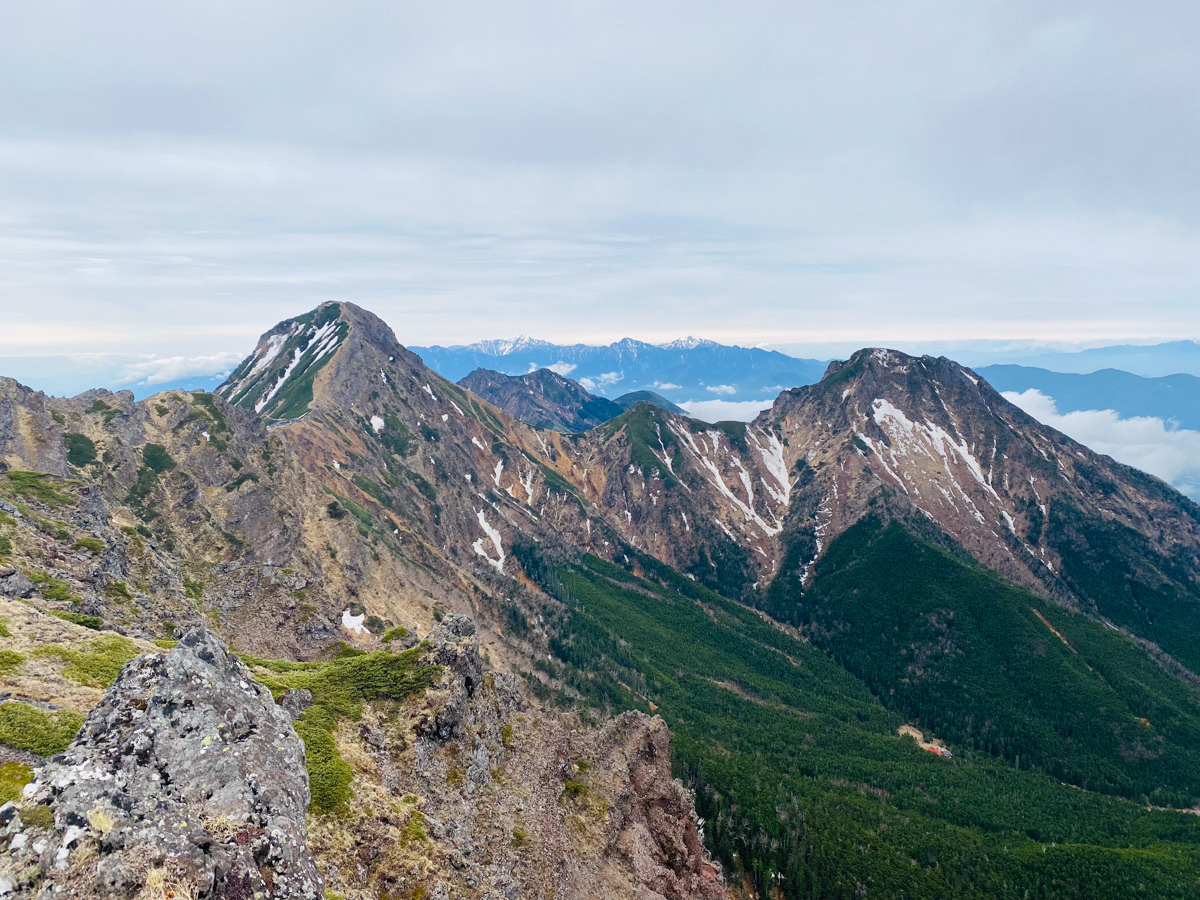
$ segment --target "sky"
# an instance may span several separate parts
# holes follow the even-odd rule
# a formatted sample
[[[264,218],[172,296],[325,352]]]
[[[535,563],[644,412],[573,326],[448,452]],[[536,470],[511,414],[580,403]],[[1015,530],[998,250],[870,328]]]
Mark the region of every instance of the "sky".
[[[988,341],[1062,346],[1200,338],[1200,5],[1188,2],[826,2],[318,3],[0,2],[0,366],[10,374],[62,366],[140,378],[218,371],[242,357],[274,322],[336,298],[377,311],[407,344],[450,344],[526,333],[556,341],[667,340],[692,333],[729,343],[798,347]]]

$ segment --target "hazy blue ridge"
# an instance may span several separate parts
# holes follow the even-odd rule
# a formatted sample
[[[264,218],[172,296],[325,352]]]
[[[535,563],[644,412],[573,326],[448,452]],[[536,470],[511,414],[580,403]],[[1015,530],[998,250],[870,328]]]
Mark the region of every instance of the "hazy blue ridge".
[[[674,402],[702,399],[758,400],[774,398],[784,389],[817,382],[825,371],[827,361],[795,358],[777,351],[723,345],[700,341],[691,346],[660,346],[627,339],[606,346],[560,345],[538,341],[496,342],[454,347],[410,347],[426,364],[448,379],[456,382],[476,368],[483,368],[518,376],[537,368],[550,367],[583,385],[591,393],[613,399],[633,391],[650,390]]]
[[[1178,374],[1151,378],[1113,369],[1105,369],[1087,374],[1054,372],[1045,369],[1014,365],[993,365],[974,370],[998,390],[1021,392],[1033,389],[1053,398],[1059,412],[1112,409],[1124,418],[1147,416],[1160,418],[1181,428],[1200,429],[1200,377],[1188,374]]]

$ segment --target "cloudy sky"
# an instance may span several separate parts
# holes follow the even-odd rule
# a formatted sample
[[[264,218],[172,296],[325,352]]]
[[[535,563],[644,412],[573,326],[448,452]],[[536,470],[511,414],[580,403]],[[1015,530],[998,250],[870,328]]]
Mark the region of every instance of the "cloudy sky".
[[[332,2],[0,2],[0,308],[0,363],[17,375],[26,357],[180,372],[220,368],[276,321],[330,299],[349,299],[381,313],[406,344],[451,343],[526,333],[553,340],[604,342],[626,335],[657,341],[691,333],[740,344],[863,344],[982,340],[1110,343],[1200,336],[1200,5],[1193,2],[808,2],[336,3]]]

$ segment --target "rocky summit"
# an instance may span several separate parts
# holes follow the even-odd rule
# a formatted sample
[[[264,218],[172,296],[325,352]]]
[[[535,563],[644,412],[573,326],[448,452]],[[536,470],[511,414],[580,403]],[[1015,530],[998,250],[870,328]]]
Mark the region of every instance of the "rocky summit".
[[[346,900],[430,897],[1046,897],[1191,896],[1200,869],[1200,569],[1200,508],[1156,478],[1122,465],[1033,420],[958,362],[869,347],[830,365],[817,383],[785,389],[754,422],[703,422],[648,401],[612,407],[550,370],[519,377],[476,373],[459,385],[430,368],[378,317],[349,303],[329,303],[273,326],[216,392],[169,390],[143,400],[99,390],[57,399],[0,379],[0,769],[8,891],[143,892],[183,879],[202,897],[318,889]]]

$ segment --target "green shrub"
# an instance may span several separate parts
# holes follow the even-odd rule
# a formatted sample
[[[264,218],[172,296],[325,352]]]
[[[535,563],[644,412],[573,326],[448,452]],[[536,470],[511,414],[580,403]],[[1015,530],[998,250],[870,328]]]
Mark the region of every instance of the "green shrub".
[[[514,848],[522,847],[526,841],[526,834],[524,830],[520,828],[513,828],[511,844]]]
[[[190,580],[184,577],[184,588],[186,597],[193,600],[201,600],[204,591],[205,582],[201,580]]]
[[[575,779],[567,779],[564,783],[564,787],[562,797],[566,799],[573,800],[585,797],[588,793],[588,786],[582,782]]]
[[[80,550],[86,550],[95,553],[102,553],[106,546],[103,540],[93,537],[84,537],[77,540],[75,544],[75,549]]]
[[[34,571],[29,573],[29,577],[38,587],[40,595],[47,600],[63,602],[74,602],[79,599],[70,591],[69,586],[64,582],[43,571]]]
[[[0,743],[15,749],[27,751],[42,757],[51,756],[66,749],[84,721],[84,716],[74,711],[64,710],[53,714],[19,701],[0,702]]]
[[[330,519],[339,520],[345,517],[346,513],[343,507],[335,500],[329,503],[326,508],[327,515]]]
[[[8,537],[0,535],[0,557],[11,555],[13,548],[12,542]]]
[[[401,833],[401,840],[403,844],[428,842],[428,835],[425,816],[418,810],[413,810],[409,819]]]
[[[248,472],[240,475],[226,486],[225,489],[228,492],[233,492],[247,482],[254,483],[259,483],[259,477],[254,473]]]
[[[400,654],[383,651],[370,654],[342,657],[327,663],[298,663],[284,660],[270,661],[246,657],[248,663],[266,668],[270,673],[256,676],[279,697],[288,689],[306,689],[312,692],[313,702],[294,725],[305,744],[312,799],[310,809],[317,814],[344,813],[352,796],[350,785],[354,772],[337,751],[333,734],[340,719],[359,720],[364,703],[379,700],[401,701],[435,682],[441,667],[419,662],[420,649],[416,648]]]
[[[62,674],[71,680],[88,687],[108,688],[115,680],[126,663],[138,656],[140,652],[134,644],[122,636],[114,634],[106,634],[86,642],[81,649],[56,646],[46,646],[35,651],[35,656],[58,657],[65,665]]]
[[[110,601],[118,603],[124,603],[133,600],[132,595],[126,583],[121,581],[115,581],[106,585],[103,589],[104,596]]]
[[[97,457],[95,443],[85,435],[78,433],[65,433],[63,437],[68,461],[72,466],[81,467],[95,461]]]
[[[21,799],[24,786],[32,779],[33,773],[30,767],[18,762],[7,762],[0,766],[0,805],[10,802],[15,802]],[[29,823],[23,821],[23,825]]]
[[[147,467],[157,474],[174,469],[177,465],[164,446],[156,443],[148,443],[143,449],[143,461]]]
[[[44,474],[25,471],[13,470],[5,474],[12,492],[16,495],[32,499],[51,507],[58,507],[72,505],[74,501],[70,496],[64,493],[52,482],[48,480],[50,476]]]
[[[102,630],[103,623],[100,617],[82,614],[69,611],[57,610],[48,610],[49,614],[58,618],[89,629],[98,631]]]
[[[137,479],[128,492],[126,497],[125,502],[138,511],[139,517],[146,518],[145,514],[141,511],[152,493],[156,483],[156,472],[148,466],[142,466],[138,468]]]
[[[400,638],[406,637],[409,633],[407,628],[403,626],[399,626],[385,632],[382,636],[382,641],[385,643],[389,643]]]
[[[9,650],[0,650],[0,674],[7,674],[16,670],[22,664],[24,657],[20,653]]]

